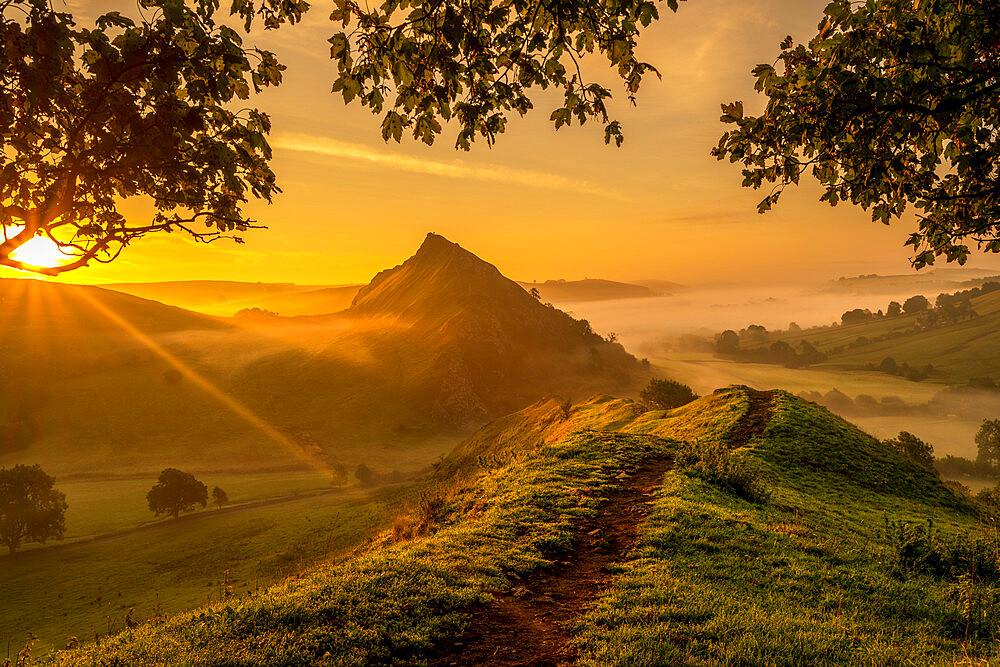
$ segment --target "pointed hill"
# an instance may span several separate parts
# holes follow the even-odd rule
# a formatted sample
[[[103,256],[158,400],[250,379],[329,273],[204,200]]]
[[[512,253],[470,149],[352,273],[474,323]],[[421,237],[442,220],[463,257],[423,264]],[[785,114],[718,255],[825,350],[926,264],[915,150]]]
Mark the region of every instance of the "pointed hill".
[[[414,255],[398,266],[380,273],[358,293],[346,315],[395,319],[402,328],[399,337],[429,353],[430,363],[423,389],[435,397],[432,410],[438,420],[460,426],[517,409],[549,392],[565,396],[596,391],[601,386],[629,392],[643,372],[642,365],[620,345],[608,341],[593,331],[589,324],[540,301],[515,282],[503,276],[496,267],[441,236],[430,233]]]

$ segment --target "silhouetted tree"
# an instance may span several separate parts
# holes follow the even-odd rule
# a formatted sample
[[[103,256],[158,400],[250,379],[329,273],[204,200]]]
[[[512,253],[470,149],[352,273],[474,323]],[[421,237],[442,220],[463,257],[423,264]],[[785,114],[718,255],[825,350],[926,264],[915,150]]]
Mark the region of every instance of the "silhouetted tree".
[[[369,486],[374,482],[375,476],[374,471],[365,464],[361,463],[357,467],[355,471],[355,476],[359,481],[362,486]]]
[[[902,430],[895,438],[885,440],[884,444],[893,448],[903,454],[912,461],[929,470],[934,470],[934,465],[933,446],[923,441],[911,433]]]
[[[654,378],[649,383],[640,393],[640,398],[642,402],[652,407],[660,409],[672,409],[686,404],[698,398],[691,388],[673,380],[658,379]]]
[[[870,310],[859,308],[843,313],[841,320],[842,324],[846,326],[847,325],[859,324],[872,321],[874,317]]]
[[[880,363],[879,368],[882,372],[893,375],[898,374],[899,370],[897,363],[892,357],[885,357]]]
[[[212,496],[213,502],[220,509],[229,501],[227,493],[217,485],[212,490]]]
[[[47,0],[11,0],[0,3],[0,42],[9,46],[0,53],[0,169],[0,225],[5,233],[0,248],[0,264],[51,275],[85,266],[91,261],[110,261],[133,240],[151,232],[183,232],[205,242],[244,230],[252,224],[242,211],[249,198],[270,199],[277,190],[266,137],[271,125],[267,116],[254,108],[239,110],[236,102],[280,81],[282,69],[272,53],[245,46],[237,32],[216,17],[218,2],[148,2],[136,21],[115,11],[99,17],[85,29],[77,27],[74,17]],[[246,30],[260,21],[267,27],[297,21],[307,6],[303,0],[280,2],[250,0],[231,3],[233,13]],[[10,256],[39,233],[55,241],[72,258],[60,267],[32,267]],[[153,214],[138,221],[122,212],[121,201],[136,195],[146,197]]]
[[[917,295],[909,298],[905,301],[902,307],[903,311],[907,314],[916,314],[926,312],[930,307],[930,302],[924,295]]]
[[[889,317],[899,317],[902,313],[902,308],[901,304],[895,301],[889,303],[887,308],[886,315]]]
[[[977,460],[982,463],[985,463],[995,468],[1000,460],[1000,419],[985,419],[975,437],[975,441],[978,448],[978,455]]]
[[[61,538],[65,531],[65,495],[54,488],[54,478],[46,474],[39,465],[17,465],[9,469],[0,469],[0,541],[9,549],[9,553],[14,554],[22,543],[34,541],[44,543],[51,538]]]
[[[988,252],[1000,252],[1000,134],[994,130],[1000,123],[1000,4],[994,0],[881,0],[869,2],[834,0],[828,4],[817,35],[807,44],[797,44],[790,36],[782,42],[777,60],[755,67],[756,88],[768,98],[761,116],[745,116],[743,102],[723,105],[723,121],[736,127],[723,136],[713,154],[741,165],[744,186],[768,189],[769,195],[758,205],[761,212],[771,209],[786,186],[799,183],[804,173],[811,173],[824,190],[821,200],[833,205],[846,201],[871,211],[873,220],[885,224],[915,209],[918,226],[907,242],[914,250],[913,265],[919,268],[942,256],[948,261],[966,261],[971,243]]]
[[[206,508],[208,499],[208,490],[205,484],[199,481],[191,474],[169,467],[161,472],[157,482],[147,494],[147,500],[149,508],[157,516],[167,514],[177,518],[181,512],[185,512],[193,510],[196,504]]]
[[[740,351],[740,342],[738,334],[732,330],[727,330],[719,334],[716,343],[717,351],[724,353],[734,353]]]
[[[766,328],[760,325],[753,324],[748,326],[745,330],[741,331],[741,337],[745,337],[753,344],[762,344],[768,341],[768,332]]]
[[[854,408],[854,403],[852,399],[838,389],[834,388],[823,396],[822,404],[835,412],[842,413],[850,411]]]

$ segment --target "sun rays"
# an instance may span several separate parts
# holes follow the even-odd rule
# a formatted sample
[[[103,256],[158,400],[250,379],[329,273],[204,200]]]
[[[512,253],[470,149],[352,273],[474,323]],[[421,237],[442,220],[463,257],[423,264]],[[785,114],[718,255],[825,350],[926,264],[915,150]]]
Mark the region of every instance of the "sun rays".
[[[73,287],[74,295],[78,297],[95,311],[116,325],[176,370],[185,378],[233,413],[313,469],[322,472],[330,472],[330,467],[316,455],[306,450],[300,445],[265,420],[244,404],[226,392],[169,351],[147,334],[90,294],[90,287]]]

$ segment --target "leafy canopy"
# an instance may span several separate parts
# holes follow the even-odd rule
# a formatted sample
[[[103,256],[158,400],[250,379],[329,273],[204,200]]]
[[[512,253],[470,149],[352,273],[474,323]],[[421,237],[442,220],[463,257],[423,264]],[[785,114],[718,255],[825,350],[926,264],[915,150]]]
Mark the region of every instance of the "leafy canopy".
[[[653,66],[639,60],[635,52],[640,32],[660,16],[654,0],[385,0],[380,4],[346,0],[334,0],[335,8],[330,17],[345,28],[330,38],[331,56],[337,63],[338,75],[332,91],[342,93],[346,103],[356,100],[376,114],[383,113],[382,136],[399,141],[404,131],[430,145],[442,130],[442,121],[456,120],[460,128],[455,145],[467,150],[478,135],[490,143],[504,130],[510,111],[524,116],[533,106],[529,91],[552,87],[562,90],[563,102],[549,116],[555,127],[596,119],[604,124],[605,142],[623,143],[621,125],[610,118],[606,103],[613,93],[605,86],[587,80],[580,65],[586,56],[602,56],[617,72],[632,103],[645,75],[657,72]],[[680,0],[667,0],[667,7],[676,12]]]
[[[268,162],[272,152],[265,138],[271,121],[256,108],[235,108],[253,92],[280,83],[283,69],[271,52],[245,47],[237,30],[216,21],[219,0],[139,0],[140,21],[112,12],[98,17],[93,27],[80,28],[69,13],[57,11],[49,0],[0,0],[0,229],[0,265],[50,274],[72,270],[93,261],[111,261],[132,241],[151,232],[184,232],[204,242],[243,231],[252,224],[241,211],[249,197],[269,200],[278,189]],[[248,31],[256,22],[268,29],[298,20],[308,6],[303,0],[233,0],[231,10]],[[39,234],[53,240],[70,259],[58,267],[32,266],[13,257],[17,249]],[[156,209],[151,219],[128,220],[119,209],[122,199],[144,195]]]
[[[43,543],[52,538],[61,538],[65,532],[65,495],[54,488],[54,478],[48,475],[38,466],[17,465],[9,469],[0,469],[0,543],[6,545],[12,555],[23,542],[35,541]]]
[[[769,210],[789,184],[798,184],[804,173],[810,173],[825,189],[821,199],[835,206],[843,200],[871,211],[873,220],[886,224],[910,210],[917,214],[917,230],[908,237],[916,269],[933,263],[938,256],[964,264],[973,244],[988,252],[1000,252],[1000,4],[993,0],[870,0],[864,3],[836,0],[827,7],[817,35],[807,45],[785,39],[777,64],[761,64],[755,69],[756,89],[767,97],[766,109],[760,116],[746,115],[742,101],[723,105],[723,122],[736,126],[722,137],[713,155],[743,165],[744,187],[771,189],[759,206],[760,213]]]
[[[279,190],[270,166],[269,117],[259,110],[242,104],[252,93],[281,83],[283,68],[272,52],[245,46],[239,33],[220,16],[219,0],[138,0],[139,20],[113,12],[98,17],[93,27],[79,27],[70,13],[58,11],[49,0],[0,0],[0,231],[0,264],[45,274],[63,273],[95,261],[110,262],[131,242],[152,232],[181,232],[206,243],[226,236],[240,242],[239,233],[253,226],[242,210],[251,197],[270,201]],[[456,144],[467,150],[478,135],[492,143],[504,129],[509,112],[523,115],[532,108],[531,93],[554,86],[563,91],[563,103],[550,114],[555,127],[596,118],[604,123],[605,141],[623,142],[620,124],[608,116],[609,89],[584,78],[580,64],[585,55],[602,55],[621,79],[632,102],[644,76],[656,70],[634,54],[640,32],[659,17],[655,0],[386,0],[381,4],[337,0],[330,18],[345,28],[329,39],[338,73],[332,90],[382,116],[382,137],[399,141],[405,130],[430,145],[447,120],[455,119],[460,128]],[[304,0],[231,0],[230,12],[248,33],[255,24],[270,29],[298,21],[309,6]],[[70,258],[57,267],[36,266],[17,259],[16,250],[38,235],[49,238]],[[156,212],[151,219],[130,220],[120,210],[121,201],[139,195],[151,201]],[[676,11],[679,0],[666,1]]]
[[[911,433],[902,430],[895,438],[885,440],[884,444],[898,451],[914,462],[929,470],[934,470],[934,463],[933,446],[923,441]]]
[[[1000,464],[1000,419],[985,419],[975,437],[975,441],[978,449],[978,461],[989,464],[995,468]]]
[[[205,484],[197,480],[192,474],[171,468],[161,471],[157,482],[147,494],[147,500],[149,508],[157,516],[164,514],[177,518],[181,512],[185,512],[193,510],[196,504],[206,508],[208,500],[208,490]]]

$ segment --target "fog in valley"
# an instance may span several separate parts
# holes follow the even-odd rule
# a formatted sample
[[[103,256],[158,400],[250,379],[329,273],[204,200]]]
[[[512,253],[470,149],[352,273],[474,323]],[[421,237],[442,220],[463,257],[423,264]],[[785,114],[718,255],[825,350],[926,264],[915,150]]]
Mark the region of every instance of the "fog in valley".
[[[879,439],[891,438],[904,429],[932,443],[937,457],[950,455],[976,459],[975,435],[983,420],[1000,416],[1000,392],[965,390],[957,396],[949,388],[955,377],[933,377],[917,382],[869,369],[861,363],[838,363],[833,360],[803,368],[787,368],[781,365],[745,362],[718,357],[709,346],[718,334],[728,329],[738,332],[752,325],[761,325],[770,332],[787,330],[792,322],[803,330],[802,336],[808,339],[810,328],[840,326],[841,314],[856,309],[885,312],[891,301],[903,302],[914,294],[924,294],[932,303],[939,293],[961,290],[967,281],[979,282],[997,273],[989,271],[941,269],[931,272],[889,277],[864,276],[799,286],[718,284],[684,286],[665,296],[589,301],[555,301],[555,305],[590,322],[601,335],[613,334],[630,351],[649,360],[661,374],[687,384],[702,394],[730,384],[745,384],[757,389],[780,388],[814,399],[835,390],[861,402],[851,405],[823,403]],[[879,405],[866,406],[867,397],[875,398]]]

